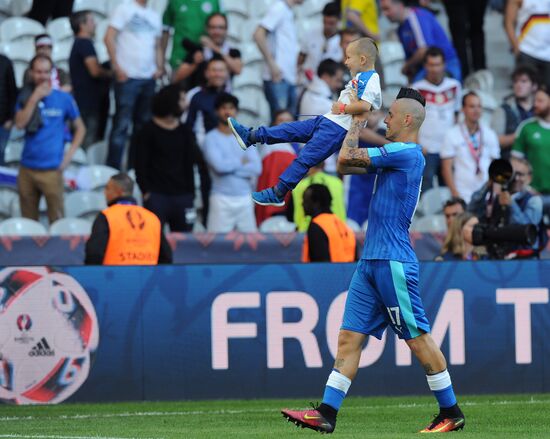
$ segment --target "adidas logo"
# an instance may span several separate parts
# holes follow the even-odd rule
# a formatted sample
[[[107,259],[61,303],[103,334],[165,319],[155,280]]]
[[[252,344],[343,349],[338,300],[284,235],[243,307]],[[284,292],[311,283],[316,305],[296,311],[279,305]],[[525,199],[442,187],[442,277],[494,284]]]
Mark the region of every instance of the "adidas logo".
[[[28,354],[28,355],[32,357],[47,356],[54,356],[56,351],[52,350],[44,336],[31,350]]]

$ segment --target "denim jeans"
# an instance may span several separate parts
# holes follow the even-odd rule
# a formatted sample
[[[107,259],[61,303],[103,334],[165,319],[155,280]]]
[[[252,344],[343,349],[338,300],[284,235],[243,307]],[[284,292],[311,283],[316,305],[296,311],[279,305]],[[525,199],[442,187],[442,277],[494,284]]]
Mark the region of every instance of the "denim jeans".
[[[5,164],[5,149],[9,139],[10,134],[10,130],[6,129],[1,125],[0,126],[0,166],[4,166]]]
[[[283,79],[279,82],[268,81],[264,81],[264,92],[270,107],[271,116],[272,121],[276,112],[283,109],[289,110],[294,116],[297,111],[297,105],[296,86]]]
[[[306,175],[310,168],[320,163],[339,150],[347,133],[344,128],[321,115],[316,118],[286,123],[270,127],[259,127],[256,132],[256,138],[259,143],[272,144],[287,142],[293,142],[306,143],[299,153],[297,157],[280,176],[277,189],[284,194],[293,189]]]
[[[151,115],[151,101],[155,91],[155,79],[134,79],[130,78],[124,82],[116,82],[114,86],[116,106],[116,109],[109,141],[109,150],[107,160],[107,165],[119,169],[121,168],[123,152],[127,141],[130,124],[133,124],[132,130],[134,134],[138,132],[142,125],[150,119]],[[133,147],[131,143],[130,149],[128,170],[131,166],[132,162]]]
[[[431,153],[427,153],[425,157],[426,163],[423,176],[422,187],[422,193],[433,187],[433,182],[434,176],[438,176],[439,185],[441,186],[445,185],[441,176],[441,160],[439,154]]]

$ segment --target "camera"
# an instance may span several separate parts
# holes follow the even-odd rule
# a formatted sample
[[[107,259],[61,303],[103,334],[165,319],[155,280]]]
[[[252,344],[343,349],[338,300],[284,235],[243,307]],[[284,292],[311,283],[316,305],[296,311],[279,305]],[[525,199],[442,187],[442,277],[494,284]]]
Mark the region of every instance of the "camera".
[[[501,206],[499,211],[495,218],[489,223],[481,223],[474,226],[472,234],[473,244],[477,246],[481,245],[486,247],[488,254],[491,259],[505,259],[508,254],[520,248],[524,248],[533,247],[537,238],[537,227],[532,224],[508,224],[509,213],[505,206]],[[508,160],[500,159],[492,160],[489,170],[489,174],[491,181],[502,185],[502,191],[509,191],[509,185],[513,182],[515,177],[512,166]]]
[[[196,43],[185,36],[181,41],[181,46],[185,49],[187,53],[184,60],[183,61],[187,63],[193,63],[193,58],[194,54],[198,51],[202,51],[203,49],[201,45]]]

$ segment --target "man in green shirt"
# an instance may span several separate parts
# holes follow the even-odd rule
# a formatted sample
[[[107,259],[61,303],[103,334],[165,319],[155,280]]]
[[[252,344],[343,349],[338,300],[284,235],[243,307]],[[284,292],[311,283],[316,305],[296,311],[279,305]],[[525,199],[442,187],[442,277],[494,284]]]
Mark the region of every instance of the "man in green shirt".
[[[181,43],[183,38],[186,38],[200,46],[200,36],[204,33],[206,20],[208,16],[215,12],[220,12],[219,0],[169,0],[163,16],[163,24],[162,47],[165,52],[170,34],[170,29],[173,29],[173,42],[172,53],[170,57],[170,63],[173,69],[177,68],[186,56],[187,52],[183,47]]]
[[[547,89],[540,87],[535,96],[534,109],[535,117],[524,121],[518,128],[516,137],[512,151],[513,155],[526,158],[531,164],[533,168],[533,177],[531,186],[545,196],[545,205],[550,203],[550,96]]]

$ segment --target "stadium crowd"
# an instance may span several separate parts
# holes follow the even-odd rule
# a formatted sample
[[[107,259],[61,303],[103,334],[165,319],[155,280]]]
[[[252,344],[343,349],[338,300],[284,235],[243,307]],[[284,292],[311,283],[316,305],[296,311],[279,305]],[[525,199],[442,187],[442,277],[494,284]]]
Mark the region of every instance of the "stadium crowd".
[[[367,228],[369,203],[376,176],[367,174],[342,178],[337,172],[335,155],[310,170],[308,175],[285,199],[285,207],[253,205],[249,192],[271,187],[303,146],[292,142],[241,150],[226,121],[228,117],[241,118],[250,125],[278,124],[328,113],[350,76],[344,63],[348,44],[361,37],[374,38],[380,51],[375,70],[380,74],[386,106],[391,103],[401,86],[411,85],[425,97],[427,114],[419,139],[426,161],[419,209],[412,223],[412,231],[448,233],[440,258],[476,259],[471,240],[463,230],[477,221],[495,226],[532,223],[544,233],[550,205],[550,0],[467,1],[357,0],[276,0],[269,2],[214,0],[149,0],[106,1],[58,0],[49,9],[36,0],[26,17],[4,17],[0,27],[0,114],[0,170],[9,177],[17,169],[17,195],[1,213],[2,217],[19,216],[38,221],[44,209],[39,200],[45,197],[49,224],[69,215],[63,195],[76,189],[101,189],[109,178],[94,186],[93,167],[112,176],[121,170],[130,171],[138,184],[137,199],[173,231],[306,231],[315,211],[306,217],[301,202],[308,186],[319,183],[329,188],[332,212],[356,231]],[[489,7],[501,10],[504,29],[516,61],[508,94],[499,105],[493,93],[493,76],[485,54],[484,18]],[[387,143],[383,121],[386,108],[371,112],[360,137],[361,146],[380,147]],[[489,172],[492,161],[501,158],[510,162],[514,172],[508,182],[501,181]],[[534,255],[548,241],[539,232]],[[449,18],[449,36],[440,22],[444,11]],[[394,25],[388,32],[381,30],[382,16]]]

